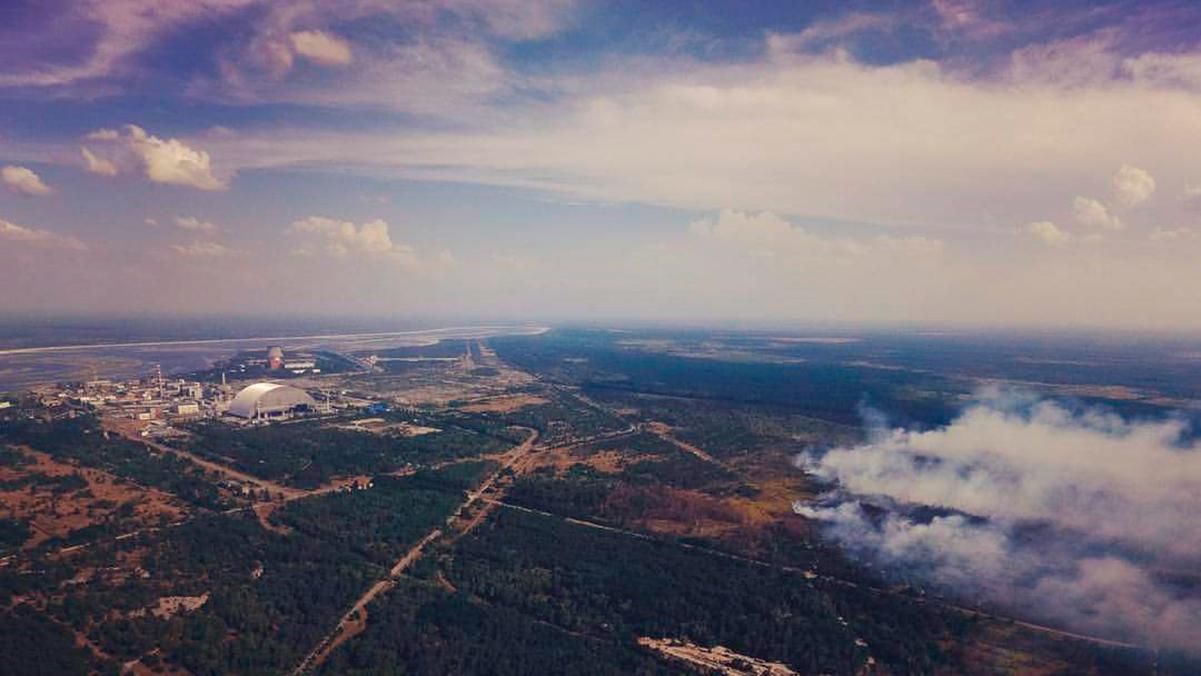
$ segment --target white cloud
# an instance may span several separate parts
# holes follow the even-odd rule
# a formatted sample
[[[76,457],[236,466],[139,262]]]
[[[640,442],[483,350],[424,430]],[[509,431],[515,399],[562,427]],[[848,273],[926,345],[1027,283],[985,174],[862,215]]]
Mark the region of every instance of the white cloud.
[[[801,455],[799,466],[839,487],[820,504],[797,503],[797,513],[828,523],[832,533],[860,555],[882,559],[894,570],[925,575],[929,581],[1085,631],[1103,632],[1122,638],[1192,649],[1201,644],[1201,597],[1188,595],[1157,579],[1158,570],[1187,570],[1201,562],[1201,523],[1194,518],[1201,506],[1201,447],[1189,438],[1184,420],[1128,421],[1101,409],[1073,409],[1024,394],[991,391],[984,393],[950,425],[926,431],[875,428],[865,444]],[[882,521],[868,518],[859,506],[865,502],[884,507],[890,512]],[[953,512],[931,518],[911,515],[911,507],[924,505]]]
[[[52,191],[35,172],[25,167],[8,165],[0,169],[0,182],[4,183],[7,188],[16,193],[25,195],[40,196],[49,195]]]
[[[1138,82],[1154,86],[1188,89],[1195,91],[1201,90],[1201,54],[1193,53],[1168,53],[1148,52],[1122,61],[1122,70]]]
[[[891,29],[897,24],[898,18],[892,15],[858,12],[851,12],[836,19],[814,22],[798,33],[783,33],[769,34],[767,38],[767,46],[770,53],[778,55],[801,51],[812,51],[842,44],[850,38],[875,30]]]
[[[85,163],[85,167],[88,172],[109,177],[116,176],[119,172],[117,165],[111,161],[97,156],[88,147],[81,147],[80,150]]]
[[[1154,192],[1156,187],[1155,180],[1149,172],[1139,168],[1124,164],[1115,175],[1112,180],[1115,198],[1119,204],[1128,207],[1136,206],[1149,199]]]
[[[746,212],[724,208],[715,218],[701,219],[690,224],[689,233],[702,242],[716,242],[755,256],[774,257],[820,256],[840,260],[886,250],[896,250],[907,255],[929,255],[942,253],[943,245],[940,240],[917,236],[897,238],[885,236],[853,238],[849,237],[825,237],[812,234],[771,212]]]
[[[348,42],[334,35],[319,30],[306,30],[291,33],[289,37],[291,46],[296,54],[320,65],[329,66],[342,66],[349,65],[352,60],[352,52]]]
[[[137,166],[151,182],[184,186],[205,190],[220,190],[228,186],[214,175],[210,157],[207,152],[193,148],[174,138],[164,139],[150,134],[137,125],[126,125],[122,132],[110,129],[100,129],[89,134],[86,139],[107,144],[112,152],[111,157],[101,157],[84,147],[82,151],[89,171],[106,175],[113,175],[119,172],[120,166]]]
[[[207,233],[212,233],[216,232],[218,228],[215,224],[192,217],[177,216],[174,220],[176,226],[182,229]]]
[[[1025,227],[1026,232],[1046,244],[1054,246],[1062,245],[1070,240],[1070,234],[1062,230],[1052,222],[1048,221],[1029,222]]]
[[[88,248],[77,238],[55,234],[49,231],[30,228],[0,219],[0,239],[32,245],[75,250],[84,250]]]
[[[302,254],[314,254],[318,247],[334,257],[345,257],[353,254],[372,256],[393,256],[401,258],[412,258],[414,249],[406,245],[394,243],[391,238],[388,224],[382,220],[374,220],[358,226],[351,222],[316,216],[292,222],[291,229],[294,233],[311,236],[300,250]]]
[[[109,128],[101,128],[88,133],[84,138],[88,140],[99,141],[115,141],[121,139],[121,133],[117,130]]]
[[[1072,206],[1073,217],[1080,224],[1092,227],[1113,230],[1124,229],[1124,225],[1118,217],[1110,212],[1106,206],[1098,200],[1081,196],[1077,196],[1074,200]]]
[[[146,176],[153,182],[187,186],[205,190],[215,190],[224,188],[225,184],[213,175],[208,153],[191,148],[174,138],[165,140],[148,134],[141,128],[131,125],[127,129],[129,142],[134,151],[141,157],[145,167]]]
[[[171,249],[180,256],[188,258],[212,258],[223,257],[231,254],[232,250],[225,246],[219,243],[206,241],[195,241],[190,243],[181,245],[172,245]]]

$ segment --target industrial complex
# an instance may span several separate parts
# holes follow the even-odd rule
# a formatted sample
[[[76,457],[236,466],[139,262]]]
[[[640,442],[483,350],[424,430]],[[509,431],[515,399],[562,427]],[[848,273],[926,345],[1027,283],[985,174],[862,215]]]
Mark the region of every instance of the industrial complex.
[[[239,355],[220,368],[194,374],[193,378],[166,378],[158,366],[146,378],[123,380],[94,378],[83,382],[58,384],[36,388],[32,393],[53,418],[70,417],[96,409],[109,417],[127,418],[148,423],[144,431],[145,436],[170,436],[173,432],[170,424],[203,419],[222,419],[232,424],[250,425],[356,410],[380,411],[387,404],[350,396],[340,391],[314,389],[315,396],[304,389],[277,380],[321,373],[317,358],[310,354],[287,355],[281,346],[271,346],[264,353]]]

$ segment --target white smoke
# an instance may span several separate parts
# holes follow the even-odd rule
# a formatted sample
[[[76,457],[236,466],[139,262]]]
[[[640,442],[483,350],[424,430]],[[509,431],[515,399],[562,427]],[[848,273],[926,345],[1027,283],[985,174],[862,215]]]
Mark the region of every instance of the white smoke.
[[[1201,593],[1189,594],[1168,578],[1195,575],[1201,554],[1201,448],[1188,438],[1184,420],[1130,421],[1096,408],[1077,409],[1025,395],[993,390],[982,394],[949,426],[927,431],[875,428],[864,445],[799,455],[798,466],[837,487],[820,502],[795,504],[796,513],[819,521],[854,554],[881,563],[894,572],[917,576],[972,600],[981,600],[1073,629],[1170,648],[1193,648],[1201,644]],[[932,518],[915,516],[915,506],[935,507],[945,512]],[[887,510],[864,510],[865,503]]]

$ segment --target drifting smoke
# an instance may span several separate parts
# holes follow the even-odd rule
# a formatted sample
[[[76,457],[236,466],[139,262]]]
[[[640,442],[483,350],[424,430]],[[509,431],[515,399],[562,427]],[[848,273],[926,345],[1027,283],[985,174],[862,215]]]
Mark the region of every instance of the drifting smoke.
[[[1201,644],[1201,593],[1195,589],[1201,543],[1201,447],[1189,438],[1184,420],[1130,421],[1098,409],[1077,410],[1024,395],[991,391],[981,395],[957,419],[944,428],[921,432],[875,426],[866,444],[798,456],[797,466],[838,486],[817,503],[796,503],[796,513],[818,521],[853,554],[875,561],[900,574],[915,576],[968,598],[1004,605],[1010,610],[1071,628],[1151,645],[1196,651]]]

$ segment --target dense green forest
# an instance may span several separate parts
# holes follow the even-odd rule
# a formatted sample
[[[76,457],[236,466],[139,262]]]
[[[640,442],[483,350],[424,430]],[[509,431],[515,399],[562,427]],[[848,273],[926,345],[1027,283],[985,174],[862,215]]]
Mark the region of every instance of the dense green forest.
[[[367,631],[333,654],[320,673],[329,674],[491,674],[495,676],[516,676],[524,674],[614,674],[663,674],[676,672],[624,641],[610,637],[593,637],[565,631],[505,606],[491,604],[469,594],[452,592],[428,582],[409,580],[372,606]]]
[[[92,673],[97,666],[102,667],[100,673],[111,672],[116,674],[116,666],[111,664],[96,665],[86,649],[76,646],[71,632],[45,615],[25,605],[20,605],[0,615],[0,674],[62,676]]]
[[[962,617],[942,614],[913,603],[880,598],[853,588],[832,589],[803,577],[674,546],[576,526],[553,518],[506,510],[477,535],[463,540],[447,564],[451,584],[492,604],[508,607],[568,631],[631,642],[636,636],[679,636],[705,645],[720,644],[757,657],[785,662],[803,673],[850,673],[862,666],[869,653],[854,640],[865,639],[873,656],[900,673],[926,672],[944,659],[937,640],[967,631],[969,624]]]
[[[303,421],[295,423],[242,429],[218,422],[198,423],[190,427],[194,435],[182,444],[188,450],[217,460],[226,461],[239,470],[268,479],[276,479],[303,488],[312,488],[327,482],[335,476],[388,473],[410,464],[420,464],[501,451],[510,444],[501,438],[461,427],[449,427],[434,433],[408,437],[341,430],[319,421]]]

